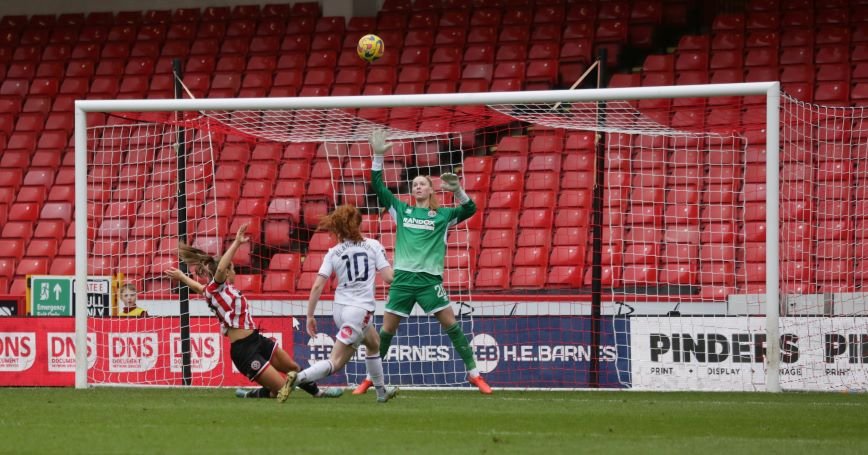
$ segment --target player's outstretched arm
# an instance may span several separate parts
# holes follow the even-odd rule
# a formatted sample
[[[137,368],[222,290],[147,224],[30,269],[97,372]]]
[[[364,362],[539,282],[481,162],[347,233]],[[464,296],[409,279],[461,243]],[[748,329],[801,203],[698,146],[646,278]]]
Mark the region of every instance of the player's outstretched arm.
[[[175,281],[183,283],[196,293],[198,294],[202,294],[204,290],[204,285],[196,281],[184,273],[180,270],[175,268],[170,268],[165,271],[166,276]]]
[[[247,222],[239,227],[239,229],[233,242],[226,252],[222,256],[219,262],[213,279],[218,283],[223,283],[226,279],[226,274],[232,262],[232,260],[239,247],[243,244],[249,242],[249,236],[246,235],[246,231],[248,226]]]

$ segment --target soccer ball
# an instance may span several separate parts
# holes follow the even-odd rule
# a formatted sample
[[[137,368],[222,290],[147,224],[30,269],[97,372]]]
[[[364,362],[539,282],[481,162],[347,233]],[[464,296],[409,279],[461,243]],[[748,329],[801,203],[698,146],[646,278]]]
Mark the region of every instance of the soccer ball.
[[[384,53],[384,41],[378,36],[373,34],[369,34],[364,36],[358,41],[357,52],[360,58],[370,63],[380,58]]]

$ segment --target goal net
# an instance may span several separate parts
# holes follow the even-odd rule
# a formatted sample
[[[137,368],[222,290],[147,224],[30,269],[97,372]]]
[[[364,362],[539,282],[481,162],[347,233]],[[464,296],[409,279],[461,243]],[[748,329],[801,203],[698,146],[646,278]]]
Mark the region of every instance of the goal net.
[[[384,180],[392,192],[409,203],[409,182],[418,175],[430,176],[438,190],[441,173],[461,171],[466,151],[473,152],[474,129],[510,121],[492,112],[487,117],[474,117],[472,108],[461,115],[474,123],[468,136],[444,127],[456,111],[437,107],[407,111],[318,109],[255,111],[246,110],[202,112],[180,122],[171,115],[150,115],[151,121],[136,113],[113,112],[100,124],[88,127],[88,274],[113,277],[116,297],[110,309],[89,308],[88,331],[97,334],[96,358],[87,375],[90,384],[193,385],[249,385],[230,363],[228,342],[220,337],[217,322],[201,298],[192,295],[189,304],[189,348],[182,349],[179,289],[164,276],[165,269],[179,266],[177,255],[179,240],[219,257],[231,242],[238,227],[247,222],[252,240],[235,255],[236,285],[247,296],[255,319],[265,334],[274,338],[304,366],[329,356],[336,335],[329,304],[336,280],[330,280],[318,310],[320,334],[309,340],[303,330],[306,301],[326,251],[337,242],[327,233],[315,231],[320,218],[340,204],[353,204],[363,213],[363,235],[380,240],[391,260],[395,244],[395,226],[369,188],[372,153],[367,141],[374,129],[384,129],[394,145],[386,158]],[[452,386],[465,383],[465,368],[436,319],[414,312],[396,337],[387,360],[390,382],[400,386]],[[465,333],[473,335],[471,264],[477,260],[482,215],[449,230],[444,281]],[[361,352],[339,377],[326,379],[326,383],[355,384],[365,378],[364,356]],[[148,311],[146,317],[131,317],[124,291],[136,294],[136,306]],[[454,205],[451,193],[436,193],[442,205]],[[376,297],[382,302],[386,295],[386,286],[380,282]],[[369,117],[390,115],[378,123]]]
[[[336,331],[331,318],[331,281],[317,311],[319,334],[311,339],[303,330],[306,299],[324,255],[336,240],[315,229],[318,219],[340,204],[353,204],[362,211],[364,235],[380,240],[392,260],[395,226],[369,187],[371,150],[366,141],[374,129],[384,129],[394,146],[386,157],[384,180],[397,196],[409,202],[408,183],[418,175],[430,175],[437,189],[442,172],[456,172],[479,210],[475,216],[448,231],[444,281],[457,316],[472,343],[479,368],[495,388],[621,388],[687,390],[863,389],[862,363],[866,332],[859,271],[862,203],[859,187],[860,109],[810,106],[782,96],[779,134],[767,134],[765,84],[732,85],[526,93],[318,99],[194,100],[159,108],[156,100],[84,102],[82,109],[109,115],[87,120],[87,274],[113,276],[117,290],[132,283],[147,317],[122,316],[125,304],[116,298],[111,309],[87,317],[87,332],[96,338],[96,359],[87,371],[87,384],[195,385],[226,386],[249,384],[232,366],[216,320],[199,297],[190,296],[188,324],[181,316],[180,292],[162,276],[167,267],[176,266],[179,239],[219,256],[242,223],[250,223],[252,242],[235,256],[236,285],[248,297],[256,322],[304,367],[329,355]],[[403,386],[465,387],[465,368],[436,319],[415,311],[402,325],[384,364],[388,383]],[[326,384],[353,385],[365,378],[362,353]],[[780,360],[766,356],[769,335],[780,339]],[[377,288],[379,326],[388,289],[381,282]],[[595,251],[595,224],[600,226],[600,249]],[[442,191],[438,196],[445,206],[456,203]],[[780,194],[779,203],[770,203],[766,195]],[[776,217],[775,227],[766,224],[768,213]]]

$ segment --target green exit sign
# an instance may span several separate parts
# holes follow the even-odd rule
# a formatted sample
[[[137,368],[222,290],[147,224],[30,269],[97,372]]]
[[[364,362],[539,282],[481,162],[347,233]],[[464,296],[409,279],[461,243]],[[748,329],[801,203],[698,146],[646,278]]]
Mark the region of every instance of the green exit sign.
[[[30,315],[35,316],[73,316],[75,304],[74,276],[47,276],[35,275],[30,277]],[[88,316],[93,317],[111,317],[111,302],[112,298],[111,285],[111,276],[98,276],[96,277],[89,277],[87,286],[88,292]]]

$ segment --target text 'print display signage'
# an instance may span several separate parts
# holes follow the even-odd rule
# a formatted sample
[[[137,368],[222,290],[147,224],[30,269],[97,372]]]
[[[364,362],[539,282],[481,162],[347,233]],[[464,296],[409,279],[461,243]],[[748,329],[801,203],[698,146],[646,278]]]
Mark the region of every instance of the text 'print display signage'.
[[[764,318],[736,317],[687,317],[677,318],[637,317],[632,319],[630,327],[633,359],[632,368],[633,388],[648,390],[732,390],[736,391],[765,390],[766,374],[765,358],[768,341],[766,337]],[[863,318],[785,318],[781,319],[779,344],[781,349],[780,382],[786,390],[848,390],[850,384],[864,384],[868,378],[868,334],[859,328],[864,326]]]

